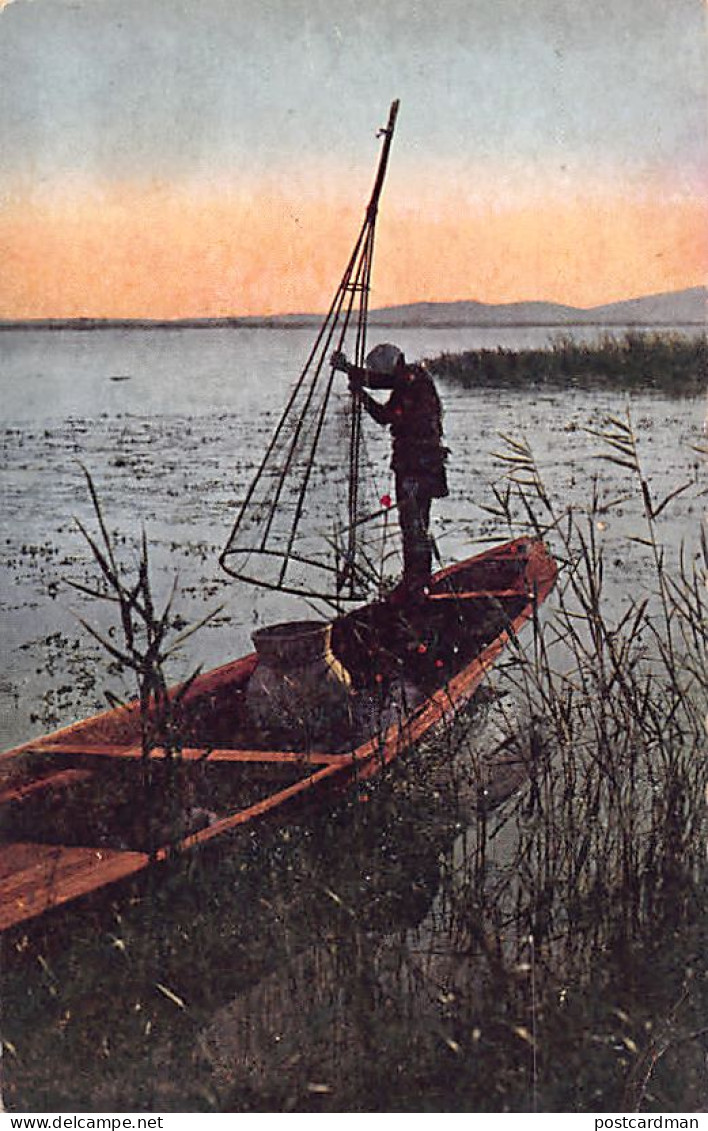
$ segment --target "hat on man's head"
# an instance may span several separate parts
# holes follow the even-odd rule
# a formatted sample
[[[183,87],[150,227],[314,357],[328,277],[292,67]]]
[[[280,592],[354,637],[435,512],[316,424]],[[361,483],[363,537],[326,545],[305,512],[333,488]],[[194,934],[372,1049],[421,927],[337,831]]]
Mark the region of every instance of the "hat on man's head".
[[[370,351],[365,360],[366,368],[377,372],[390,374],[394,372],[399,365],[405,361],[403,352],[396,345],[389,343],[383,343],[376,346]]]

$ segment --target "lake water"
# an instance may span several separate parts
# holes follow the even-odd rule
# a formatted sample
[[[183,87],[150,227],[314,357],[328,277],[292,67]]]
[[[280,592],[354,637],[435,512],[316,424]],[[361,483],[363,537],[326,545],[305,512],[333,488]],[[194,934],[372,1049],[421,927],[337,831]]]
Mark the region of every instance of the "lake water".
[[[210,666],[250,649],[250,632],[260,623],[303,615],[301,601],[230,582],[216,562],[234,520],[236,505],[259,462],[272,429],[312,342],[312,330],[197,330],[13,331],[0,334],[0,373],[4,410],[1,477],[3,509],[0,537],[0,607],[3,647],[0,693],[1,747],[5,747],[96,709],[115,681],[77,623],[76,610],[101,622],[105,609],[89,609],[64,582],[92,577],[88,552],[73,520],[92,524],[92,512],[81,464],[94,476],[110,529],[129,545],[146,525],[157,583],[165,593],[177,575],[179,612],[189,621],[222,604],[217,620],[192,639],[174,674],[183,675],[197,663]],[[487,541],[512,535],[482,509],[493,502],[492,485],[503,480],[504,469],[494,455],[500,448],[499,432],[529,440],[547,485],[558,500],[583,506],[595,475],[611,493],[631,492],[628,473],[596,459],[600,442],[585,430],[629,409],[639,436],[645,474],[657,498],[687,480],[695,484],[661,516],[668,543],[675,548],[698,527],[698,455],[692,448],[702,437],[705,407],[701,399],[572,390],[547,392],[470,391],[443,384],[446,441],[452,451],[449,467],[450,497],[435,504],[433,528],[444,561],[467,556]],[[396,332],[396,339],[411,359],[482,347],[522,348],[546,345],[556,332],[543,326],[518,329],[419,329]],[[629,552],[628,535],[643,533],[637,498],[609,514],[602,535],[610,546],[616,575],[608,579],[619,602],[637,594],[647,557],[636,544]],[[367,419],[379,490],[392,492],[386,436]],[[588,340],[606,331],[582,326],[576,333]]]

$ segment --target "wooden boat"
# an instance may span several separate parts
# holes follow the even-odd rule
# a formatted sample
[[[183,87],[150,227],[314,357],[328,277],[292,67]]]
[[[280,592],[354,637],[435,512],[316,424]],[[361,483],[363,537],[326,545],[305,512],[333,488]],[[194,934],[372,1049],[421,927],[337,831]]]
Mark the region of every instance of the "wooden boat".
[[[373,777],[460,711],[473,695],[507,643],[530,621],[555,584],[556,566],[542,542],[521,537],[436,573],[426,600],[406,608],[383,600],[345,614],[333,622],[332,647],[352,678],[352,693],[380,706],[377,722],[365,733],[339,734],[331,749],[274,748],[271,736],[249,723],[245,692],[259,661],[256,652],[196,677],[181,701],[180,750],[152,749],[147,760],[142,750],[140,710],[136,704],[107,711],[0,754],[0,929],[4,930],[165,862],[176,853],[205,847],[269,819],[287,822],[311,802],[330,803],[337,794]],[[391,690],[404,684],[416,690],[415,701],[404,708]]]

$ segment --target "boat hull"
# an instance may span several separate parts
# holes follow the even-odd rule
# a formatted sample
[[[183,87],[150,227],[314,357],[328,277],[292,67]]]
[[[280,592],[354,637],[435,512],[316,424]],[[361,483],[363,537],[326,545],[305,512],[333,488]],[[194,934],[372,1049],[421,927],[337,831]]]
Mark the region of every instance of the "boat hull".
[[[145,758],[141,743],[141,719],[137,704],[107,711],[0,754],[0,930],[5,930],[102,889],[126,882],[175,855],[229,840],[243,829],[268,820],[289,821],[314,803],[329,804],[356,783],[367,782],[465,708],[507,644],[533,618],[555,583],[557,568],[542,542],[524,537],[499,546],[435,574],[426,600],[409,607],[379,601],[333,621],[332,649],[352,677],[353,708],[349,727],[339,724],[327,748],[300,748],[285,734],[268,734],[249,723],[245,692],[259,660],[254,652],[197,677],[180,701],[182,745],[178,752],[156,748]]]

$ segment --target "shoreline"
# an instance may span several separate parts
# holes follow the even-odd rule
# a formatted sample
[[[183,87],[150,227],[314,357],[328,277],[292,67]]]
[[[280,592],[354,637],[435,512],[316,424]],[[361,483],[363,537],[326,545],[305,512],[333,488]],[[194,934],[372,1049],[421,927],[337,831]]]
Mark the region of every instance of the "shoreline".
[[[281,321],[276,318],[252,319],[230,318],[212,319],[156,320],[128,319],[89,319],[0,321],[0,332],[20,332],[33,331],[48,332],[75,331],[82,332],[117,330],[147,330],[151,331],[232,329],[237,330],[296,330],[316,328],[321,324],[321,319],[314,317],[295,318]],[[464,320],[460,321],[382,320],[371,318],[368,323],[372,328],[441,330],[458,329],[525,329],[537,328],[562,330],[583,327],[599,327],[609,329],[675,330],[692,328],[708,330],[708,323],[704,320],[671,320],[667,321],[626,319],[621,320],[583,319],[565,321],[525,320],[512,321]]]

